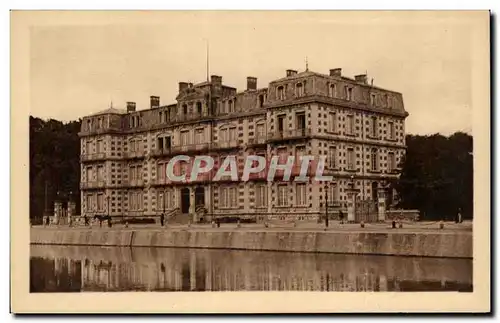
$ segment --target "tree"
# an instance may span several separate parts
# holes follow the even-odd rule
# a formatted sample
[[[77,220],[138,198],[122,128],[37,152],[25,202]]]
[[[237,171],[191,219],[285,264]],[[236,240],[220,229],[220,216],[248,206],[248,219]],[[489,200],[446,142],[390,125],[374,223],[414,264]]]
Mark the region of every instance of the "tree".
[[[473,179],[472,156],[473,141],[471,136],[460,131],[448,137],[438,134],[428,136],[406,135],[407,152],[402,164],[402,174],[394,186],[398,193],[400,199],[398,207],[409,209],[420,209],[422,219],[428,220],[453,219],[460,208],[464,218],[473,218]]]
[[[80,141],[78,135],[80,130],[81,120],[64,123],[53,119],[45,120],[30,116],[30,217],[38,217],[42,216],[46,207],[50,212],[58,191],[67,193],[72,192],[75,201],[77,205],[77,213],[80,208],[79,190],[80,172],[80,163],[79,159],[80,151]]]

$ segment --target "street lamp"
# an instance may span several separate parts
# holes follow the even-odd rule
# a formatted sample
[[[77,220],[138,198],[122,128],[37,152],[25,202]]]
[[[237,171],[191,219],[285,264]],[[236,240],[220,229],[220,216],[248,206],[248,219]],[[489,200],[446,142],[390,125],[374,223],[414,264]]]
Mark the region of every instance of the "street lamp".
[[[328,228],[329,224],[328,211],[328,194],[329,186],[327,182],[325,185],[325,219],[325,229]]]

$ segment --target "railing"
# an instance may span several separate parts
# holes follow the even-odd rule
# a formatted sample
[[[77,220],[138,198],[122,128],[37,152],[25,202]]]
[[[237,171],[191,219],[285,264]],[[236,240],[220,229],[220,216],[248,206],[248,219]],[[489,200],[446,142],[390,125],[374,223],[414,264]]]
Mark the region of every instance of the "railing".
[[[268,140],[281,140],[286,139],[301,138],[305,138],[310,136],[311,134],[311,130],[309,129],[304,128],[300,129],[296,129],[278,132],[274,132],[268,133]]]
[[[178,115],[171,119],[171,122],[179,122],[190,121],[207,118],[211,116],[206,112],[202,112],[204,113],[194,113],[183,115]]]
[[[144,186],[144,181],[141,179],[133,179],[131,180],[126,180],[122,181],[123,185],[131,187],[140,187]]]
[[[239,146],[239,144],[238,140],[232,140],[228,141],[225,141],[212,143],[212,147],[215,149],[220,149],[235,148]]]
[[[210,144],[208,143],[198,143],[200,144],[196,144],[177,146],[173,146],[171,149],[173,153],[184,153],[198,151],[208,150],[210,146]]]
[[[156,149],[151,151],[151,155],[154,157],[163,156],[167,156],[172,154],[173,153],[172,148],[164,148],[160,149]]]
[[[89,154],[81,155],[80,158],[82,162],[89,161],[99,160],[103,160],[106,158],[106,154],[104,153],[96,153],[94,154]]]
[[[89,189],[100,188],[104,188],[106,185],[105,181],[91,181],[87,182],[81,182],[80,184],[80,188],[83,189]]]
[[[267,137],[265,136],[257,136],[253,138],[249,138],[249,145],[254,145],[265,144],[267,140]]]
[[[123,157],[129,159],[140,158],[144,157],[144,152],[142,151],[126,151],[128,152],[123,152]]]

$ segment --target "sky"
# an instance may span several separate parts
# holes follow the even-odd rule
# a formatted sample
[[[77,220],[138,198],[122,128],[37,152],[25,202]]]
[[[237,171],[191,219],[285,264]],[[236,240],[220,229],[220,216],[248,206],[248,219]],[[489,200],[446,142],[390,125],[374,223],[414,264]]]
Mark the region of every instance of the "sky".
[[[133,16],[89,17],[64,24],[32,26],[30,36],[30,114],[37,117],[70,121],[108,108],[112,104],[116,108],[125,108],[125,101],[135,101],[139,110],[148,108],[150,95],[160,96],[161,105],[175,103],[179,82],[201,82],[206,80],[207,68],[206,44],[209,43],[209,73],[222,76],[224,84],[245,90],[247,76],[258,77],[258,87],[265,87],[271,81],[285,76],[285,69],[305,70],[306,57],[311,71],[327,74],[330,68],[342,68],[342,74],[349,77],[367,72],[374,85],[402,93],[405,107],[409,114],[406,123],[407,133],[417,134],[441,133],[447,135],[459,130],[471,133],[472,101],[471,96],[472,42],[469,28],[459,17],[415,14],[366,15],[362,13],[296,12],[142,12]]]

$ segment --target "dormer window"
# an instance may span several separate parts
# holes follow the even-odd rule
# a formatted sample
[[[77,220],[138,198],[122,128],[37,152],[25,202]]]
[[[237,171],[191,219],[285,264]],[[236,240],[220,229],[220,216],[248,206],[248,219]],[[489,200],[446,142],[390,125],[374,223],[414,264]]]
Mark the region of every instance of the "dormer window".
[[[197,102],[196,105],[197,112],[200,116],[202,113],[202,104],[201,102]]]
[[[346,99],[347,101],[351,101],[352,99],[352,88],[347,86],[345,88]]]
[[[234,112],[234,107],[233,102],[234,101],[230,100],[228,102],[228,109],[229,111],[227,112],[231,113]]]
[[[376,95],[373,93],[371,93],[370,96],[370,105],[375,105],[375,103]]]
[[[182,107],[183,111],[182,109],[183,113],[183,115],[187,115],[188,113],[188,108],[186,104],[185,103]]]
[[[259,107],[261,107],[262,109],[264,102],[264,95],[259,95]]]
[[[277,89],[277,99],[280,100],[284,100],[285,96],[284,98],[284,88],[283,86],[279,86]]]
[[[329,84],[328,91],[328,96],[331,97],[336,97],[337,95],[336,84]]]
[[[304,94],[304,88],[302,83],[297,83],[296,86],[296,96],[298,97],[302,97]]]

